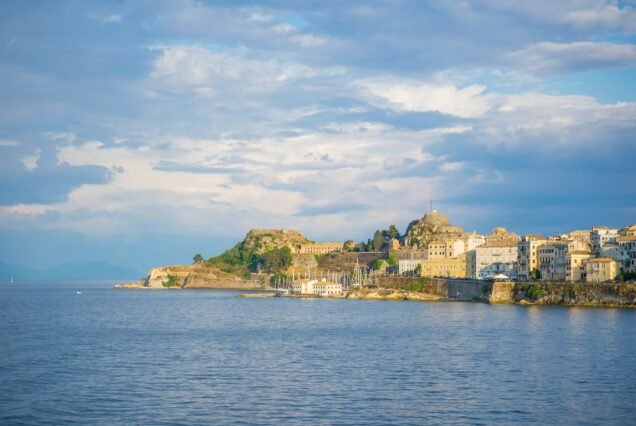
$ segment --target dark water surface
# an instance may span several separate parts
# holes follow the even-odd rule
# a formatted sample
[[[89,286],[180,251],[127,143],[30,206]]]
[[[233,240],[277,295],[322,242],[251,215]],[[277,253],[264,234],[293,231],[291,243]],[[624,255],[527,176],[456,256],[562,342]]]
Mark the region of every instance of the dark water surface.
[[[111,283],[2,283],[0,294],[0,424],[358,424],[634,424],[636,420],[636,310],[506,306],[471,303],[437,303],[237,298],[234,291],[151,291],[111,290]]]

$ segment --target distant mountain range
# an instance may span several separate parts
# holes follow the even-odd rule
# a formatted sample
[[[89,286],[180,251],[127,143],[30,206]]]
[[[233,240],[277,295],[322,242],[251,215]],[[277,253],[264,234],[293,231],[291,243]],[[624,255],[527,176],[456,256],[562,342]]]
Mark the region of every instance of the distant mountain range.
[[[105,262],[75,263],[67,263],[48,270],[40,270],[18,265],[11,265],[0,262],[0,281],[7,281],[13,276],[14,280],[18,281],[23,280],[136,280],[145,275],[144,271],[137,270],[133,268],[120,266]]]

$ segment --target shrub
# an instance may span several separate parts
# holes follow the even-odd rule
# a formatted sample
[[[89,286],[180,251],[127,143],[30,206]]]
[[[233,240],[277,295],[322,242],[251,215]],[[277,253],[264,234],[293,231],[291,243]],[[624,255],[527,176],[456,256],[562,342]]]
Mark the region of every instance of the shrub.
[[[178,279],[175,275],[168,274],[167,277],[167,281],[162,282],[162,286],[167,288],[180,286],[180,283]]]
[[[545,294],[545,290],[538,284],[530,284],[526,287],[525,292],[525,296],[532,300],[536,300],[540,298]]]

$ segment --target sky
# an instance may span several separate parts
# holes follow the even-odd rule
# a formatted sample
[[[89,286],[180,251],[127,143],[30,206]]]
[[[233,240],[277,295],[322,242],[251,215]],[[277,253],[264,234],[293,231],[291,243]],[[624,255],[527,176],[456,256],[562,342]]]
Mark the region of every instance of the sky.
[[[211,257],[240,240],[250,228],[293,228],[314,240],[366,240],[375,230],[395,223],[400,230],[427,212],[430,200],[457,225],[486,234],[499,225],[518,233],[553,234],[600,225],[619,227],[636,222],[636,1],[571,0],[378,1],[197,1],[189,0],[28,2],[7,0],[0,2],[0,262],[51,267],[68,262],[104,261],[143,269],[160,264],[189,262],[195,252]]]

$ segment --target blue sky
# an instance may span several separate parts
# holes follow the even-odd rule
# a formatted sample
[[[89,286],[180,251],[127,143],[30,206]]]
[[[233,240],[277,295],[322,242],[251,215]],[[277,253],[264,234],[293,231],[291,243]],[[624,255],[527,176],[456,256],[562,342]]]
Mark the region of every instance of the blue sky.
[[[623,226],[636,220],[636,1],[574,0],[569,2],[493,0],[467,1],[224,1],[83,1],[25,2],[8,0],[0,6],[0,261],[51,267],[61,263],[103,260],[144,269],[154,264],[187,262],[196,251],[210,257],[239,239],[252,227],[297,228],[314,240],[365,239],[376,229],[395,223],[400,230],[426,212],[429,199],[465,229],[486,233],[496,225],[520,232],[558,233],[598,225]]]

